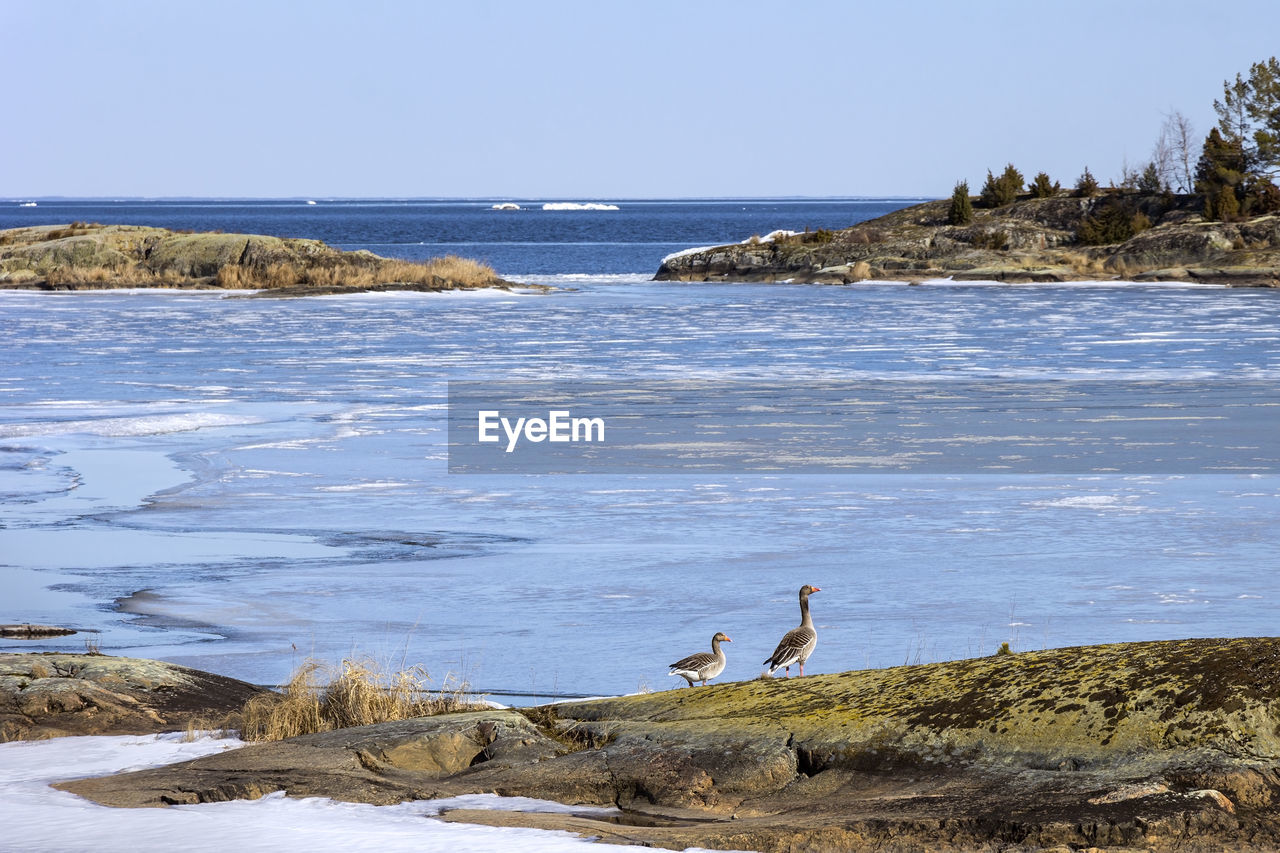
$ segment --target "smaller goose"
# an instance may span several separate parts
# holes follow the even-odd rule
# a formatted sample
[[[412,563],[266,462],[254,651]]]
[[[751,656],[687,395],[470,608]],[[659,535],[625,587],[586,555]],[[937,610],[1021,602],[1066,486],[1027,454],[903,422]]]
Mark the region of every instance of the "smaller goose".
[[[790,666],[798,663],[800,676],[804,676],[804,665],[816,646],[817,636],[810,614],[808,598],[812,593],[819,592],[821,588],[806,584],[799,589],[799,601],[802,618],[801,625],[784,635],[771,657],[762,662],[768,667],[768,675],[772,676],[778,668],[784,668],[788,677]]]
[[[718,676],[726,666],[726,657],[720,646],[720,642],[733,642],[723,632],[717,632],[711,639],[712,653],[700,652],[684,658],[671,665],[670,675],[679,675],[688,682],[688,686],[692,687],[695,681],[700,681],[705,687],[707,680]]]

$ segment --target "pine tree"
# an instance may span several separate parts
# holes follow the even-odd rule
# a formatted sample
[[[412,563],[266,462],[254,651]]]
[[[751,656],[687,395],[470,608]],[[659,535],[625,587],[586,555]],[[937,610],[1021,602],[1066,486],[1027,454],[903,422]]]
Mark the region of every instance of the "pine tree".
[[[1210,219],[1226,219],[1240,216],[1240,195],[1246,182],[1247,156],[1240,141],[1226,136],[1215,126],[1206,137],[1196,171],[1195,191],[1205,198],[1205,218]]]
[[[984,206],[993,208],[1007,205],[1012,203],[1022,191],[1025,180],[1022,174],[1010,163],[1006,167],[1001,176],[996,179],[988,169],[987,178],[980,195],[981,201]]]
[[[1138,179],[1137,188],[1145,193],[1159,193],[1165,188],[1162,180],[1160,171],[1154,161],[1148,163]]]
[[[1224,99],[1213,103],[1219,118],[1218,128],[1226,141],[1239,146],[1245,161],[1242,172],[1263,175],[1280,170],[1280,64],[1275,57],[1253,64],[1247,79],[1238,73],[1234,81],[1224,81]]]
[[[1051,182],[1050,177],[1043,171],[1037,174],[1033,182],[1030,186],[1031,195],[1035,198],[1049,198],[1055,195],[1060,189],[1060,185],[1055,182]]]
[[[948,215],[948,224],[953,225],[967,225],[972,222],[973,212],[967,181],[960,181],[955,186]]]
[[[1224,184],[1220,187],[1216,196],[1212,201],[1212,205],[1206,202],[1206,218],[1217,219],[1225,222],[1229,222],[1239,218],[1240,206],[1233,187]]]
[[[1099,184],[1086,166],[1083,173],[1078,179],[1075,187],[1076,195],[1080,197],[1091,197],[1096,196],[1099,190]]]

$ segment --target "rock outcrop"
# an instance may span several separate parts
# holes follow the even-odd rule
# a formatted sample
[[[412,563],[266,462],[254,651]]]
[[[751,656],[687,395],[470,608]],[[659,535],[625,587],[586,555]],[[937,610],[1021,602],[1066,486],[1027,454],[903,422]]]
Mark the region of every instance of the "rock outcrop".
[[[947,225],[949,200],[916,205],[839,231],[819,231],[721,246],[674,255],[664,260],[654,279],[661,281],[740,281],[850,283],[866,280],[918,281],[943,278],[1016,282],[1057,282],[1087,280],[1183,281],[1248,286],[1280,286],[1280,216],[1273,215],[1229,223],[1203,220],[1198,197],[1153,195],[1111,190],[1094,198],[1077,198],[1065,193],[1046,199],[1025,198],[1006,207],[975,210],[971,225]],[[1122,241],[1105,245],[1084,245],[1080,232],[1086,220],[1104,215],[1109,209],[1144,218],[1151,226]]]
[[[0,288],[27,288],[51,290],[78,290],[129,287],[210,288],[259,291],[271,295],[307,295],[375,290],[442,290],[460,288],[511,286],[485,265],[459,258],[434,259],[420,264],[384,258],[367,251],[343,251],[316,240],[241,234],[180,232],[144,226],[73,223],[69,225],[37,226],[0,231]]]
[[[32,654],[0,653],[0,741],[40,739],[67,735],[140,734],[182,730],[191,722],[214,723],[220,717],[240,709],[247,700],[264,689],[237,680],[161,662],[96,654]]]
[[[679,848],[690,846],[768,850],[1023,850],[1035,849],[1274,850],[1280,835],[1280,638],[1139,643],[1048,651],[794,679],[761,680],[527,709],[445,715],[258,744],[174,766],[59,785],[109,806],[151,806],[260,796],[273,791],[375,803],[483,792],[621,807],[619,818],[465,810],[445,814],[449,820],[568,829],[605,839]]]

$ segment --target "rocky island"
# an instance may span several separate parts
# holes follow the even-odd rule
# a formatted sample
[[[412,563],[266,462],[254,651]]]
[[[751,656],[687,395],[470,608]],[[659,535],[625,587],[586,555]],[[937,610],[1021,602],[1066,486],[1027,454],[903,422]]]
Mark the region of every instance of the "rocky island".
[[[683,252],[666,258],[654,278],[659,281],[748,281],[846,284],[868,280],[916,282],[929,279],[978,280],[1009,282],[1061,282],[1090,280],[1173,281],[1264,287],[1280,287],[1280,216],[1273,214],[1229,221],[1205,219],[1201,196],[1116,189],[1085,196],[1063,189],[1041,198],[1024,195],[1006,205],[974,208],[968,224],[950,224],[950,200],[922,203],[837,231],[822,230],[753,238],[744,242]]]
[[[103,225],[78,222],[67,225],[37,226],[0,230],[0,289],[81,290],[150,287],[252,291],[254,295],[294,296],[389,290],[433,291],[513,286],[484,264],[450,255],[420,263],[385,258],[367,251],[343,251],[316,240],[213,232],[197,233],[134,225]]]
[[[276,793],[381,804],[483,791],[618,808],[616,816],[454,810],[444,820],[566,829],[606,840],[674,848],[852,851],[1131,850],[1166,851],[1275,850],[1280,835],[1280,637],[1134,643],[1006,654],[974,659],[786,679],[766,679],[521,709],[496,709],[416,718],[259,743],[175,765],[58,785],[106,805],[129,807],[224,801]]]

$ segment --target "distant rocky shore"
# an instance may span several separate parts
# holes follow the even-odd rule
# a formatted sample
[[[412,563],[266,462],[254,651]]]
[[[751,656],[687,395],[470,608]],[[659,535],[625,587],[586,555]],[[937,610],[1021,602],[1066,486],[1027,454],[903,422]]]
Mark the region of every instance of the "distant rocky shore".
[[[167,767],[62,783],[58,787],[112,806],[155,806],[259,797],[273,792],[379,804],[483,791],[621,808],[620,817],[458,810],[444,814],[445,820],[564,829],[610,841],[669,847],[849,851],[1142,850],[1153,851],[1276,850],[1280,839],[1280,637],[1135,643],[999,655],[985,658],[791,679],[758,680],[524,709],[458,713],[347,729],[252,745]],[[17,701],[36,725],[73,730],[50,720],[90,711],[47,702],[43,719],[30,715],[50,681],[80,679],[101,661],[112,661],[142,703],[152,702],[131,669],[155,679],[154,694],[167,694],[153,662],[103,658],[85,664],[42,655],[9,656],[0,683],[8,715]],[[14,668],[36,664],[39,672],[15,675]],[[228,695],[219,681],[210,695]]]
[[[0,230],[0,289],[81,290],[147,287],[243,291],[266,296],[296,296],[391,290],[434,291],[513,286],[484,264],[451,256],[418,263],[385,258],[366,251],[342,251],[317,240],[281,238],[261,235],[181,232],[146,226],[76,223],[65,225],[39,226]]]
[[[1091,197],[1077,197],[1065,190],[1050,198],[1024,198],[1004,207],[975,209],[970,224],[948,225],[949,199],[919,204],[839,231],[822,230],[760,238],[678,254],[664,260],[654,279],[661,281],[749,281],[847,284],[865,280],[918,281],[943,278],[1011,282],[1060,282],[1093,280],[1174,281],[1257,287],[1280,287],[1280,216],[1272,215],[1232,222],[1208,221],[1202,215],[1201,197],[1113,190]],[[1110,243],[1097,244],[1097,223],[1117,218],[1142,216],[1143,230]],[[1082,238],[1082,231],[1094,225],[1093,241]]]

